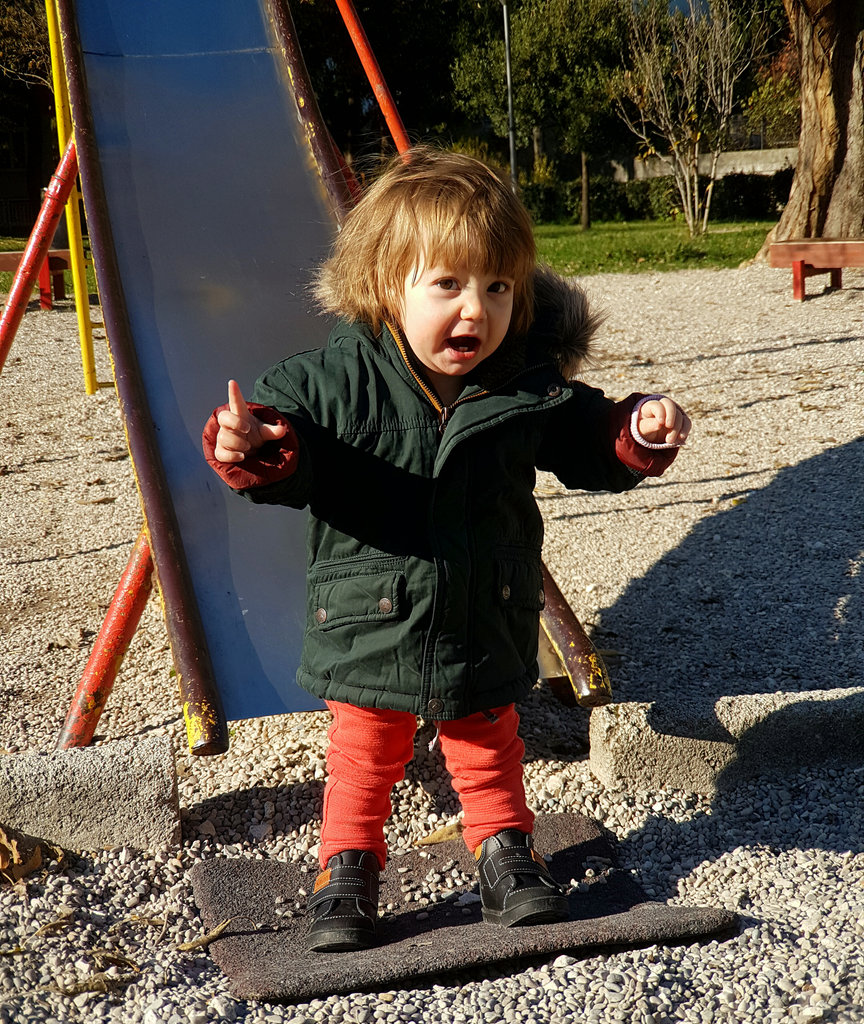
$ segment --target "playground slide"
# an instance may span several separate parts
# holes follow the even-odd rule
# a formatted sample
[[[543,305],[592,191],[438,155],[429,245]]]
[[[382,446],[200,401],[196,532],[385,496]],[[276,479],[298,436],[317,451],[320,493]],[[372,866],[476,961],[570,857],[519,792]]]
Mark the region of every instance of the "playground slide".
[[[91,242],[122,408],[178,673],[215,682],[227,720],[318,707],[294,682],[304,625],[305,513],[252,505],[231,494],[204,463],[200,442],[201,427],[214,406],[226,400],[226,381],[234,376],[248,394],[257,374],[284,355],[323,344],[329,325],[313,313],[306,293],[311,271],[327,249],[335,223],[326,185],[302,127],[278,32],[279,0],[60,0],[61,25]]]

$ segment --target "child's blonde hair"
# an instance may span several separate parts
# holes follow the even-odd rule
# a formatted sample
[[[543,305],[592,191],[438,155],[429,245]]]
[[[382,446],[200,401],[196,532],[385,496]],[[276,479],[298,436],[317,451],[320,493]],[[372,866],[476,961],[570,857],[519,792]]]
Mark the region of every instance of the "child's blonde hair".
[[[406,280],[426,266],[454,267],[461,262],[515,280],[511,333],[525,332],[533,319],[533,273],[536,262],[536,249],[529,214],[507,185],[486,165],[466,155],[416,146],[404,154],[393,159],[346,218],[329,259],[320,268],[313,291],[323,310],[352,320],[369,322],[377,333],[382,321],[400,319]]]

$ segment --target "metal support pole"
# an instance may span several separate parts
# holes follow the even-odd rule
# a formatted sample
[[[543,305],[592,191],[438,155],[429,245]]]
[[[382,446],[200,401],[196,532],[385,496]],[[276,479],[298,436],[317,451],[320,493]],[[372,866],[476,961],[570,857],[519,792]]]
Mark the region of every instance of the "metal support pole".
[[[507,0],[501,0],[503,10],[504,28],[505,60],[508,109],[508,124],[510,159],[511,183],[514,194],[518,187],[515,136],[515,120],[513,100],[510,33],[509,26],[509,14]]]
[[[87,746],[91,743],[98,722],[111,691],[126,651],[134,635],[152,588],[153,564],[146,535],[141,532],[120,581],[83,673],[56,745],[57,749]]]
[[[73,188],[66,206],[66,221],[77,318],[82,365],[86,393],[91,396],[101,387],[113,387],[113,382],[101,383],[97,380],[93,346],[93,329],[94,325],[91,320],[79,203],[82,195],[77,188]],[[56,4],[55,0],[46,0],[46,13],[51,57],[53,86],[59,148],[62,152],[72,137],[73,129],[69,96],[64,70],[64,64]]]
[[[410,148],[410,142],[392,96],[386,84],[365,32],[360,22],[352,0],[335,0],[368,78],[398,151],[401,153]]]
[[[541,616],[541,627],[564,669],[572,687],[575,702],[584,707],[597,707],[610,703],[612,699],[611,684],[605,664],[544,564],[543,577],[545,606]]]

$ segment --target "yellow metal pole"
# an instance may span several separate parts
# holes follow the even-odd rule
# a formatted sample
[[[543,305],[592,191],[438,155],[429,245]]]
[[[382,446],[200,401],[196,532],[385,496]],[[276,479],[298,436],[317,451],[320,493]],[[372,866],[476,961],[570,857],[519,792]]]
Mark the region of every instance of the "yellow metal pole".
[[[69,243],[71,268],[86,394],[91,395],[101,386],[96,377],[90,309],[79,207],[81,194],[76,185],[73,189],[66,206],[66,220]],[[52,66],[52,75],[59,146],[63,153],[73,130],[68,90],[66,82],[58,15],[55,0],[46,0],[46,10]]]

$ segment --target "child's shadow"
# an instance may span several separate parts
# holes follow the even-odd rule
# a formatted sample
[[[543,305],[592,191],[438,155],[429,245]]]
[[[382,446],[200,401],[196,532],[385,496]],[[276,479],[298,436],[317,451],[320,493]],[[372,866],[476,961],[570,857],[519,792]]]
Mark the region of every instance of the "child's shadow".
[[[658,732],[690,736],[691,722],[729,737],[715,710],[719,702],[749,695],[812,693],[823,699],[845,688],[857,687],[864,676],[864,551],[862,547],[860,485],[864,477],[864,437],[780,471],[771,483],[723,512],[701,520],[683,542],[638,579],[633,580],[616,603],[601,613],[598,629],[606,641],[624,653],[614,683],[616,700],[653,703],[648,717]],[[821,756],[841,753],[827,736]],[[764,721],[762,740],[771,732],[771,716]]]
[[[702,520],[679,546],[629,586],[615,604],[601,613],[600,628],[606,642],[624,653],[613,683],[616,700],[648,703],[647,722],[660,743],[665,735],[734,744],[734,759],[716,775],[713,799],[693,798],[707,809],[680,822],[655,814],[619,844],[621,864],[635,870],[652,897],[663,900],[678,895],[689,904],[716,900],[717,862],[729,858],[730,875],[719,891],[745,913],[768,859],[772,876],[794,876],[803,850],[814,863],[825,853],[862,852],[864,840],[853,794],[864,781],[864,692],[859,688],[864,674],[864,552],[862,548],[860,484],[864,477],[864,437],[780,471],[772,482],[721,513]],[[730,710],[768,704],[779,694],[791,695],[786,705],[743,726],[745,716],[730,717]],[[641,785],[636,777],[619,782],[627,797]],[[793,894],[790,888],[777,896],[778,904]],[[836,860],[823,866],[829,874],[836,869]],[[836,794],[846,794],[847,811]],[[737,723],[734,736],[725,723]]]

